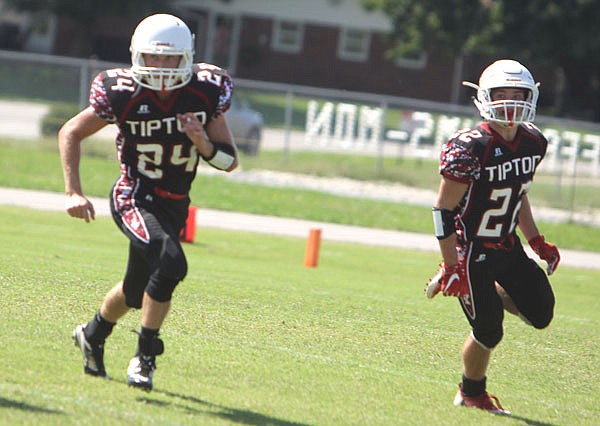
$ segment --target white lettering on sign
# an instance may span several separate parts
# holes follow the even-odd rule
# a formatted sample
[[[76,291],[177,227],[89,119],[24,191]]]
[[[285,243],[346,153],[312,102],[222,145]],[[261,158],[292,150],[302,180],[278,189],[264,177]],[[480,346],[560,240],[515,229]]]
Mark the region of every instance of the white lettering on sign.
[[[315,136],[319,136],[321,144],[325,145],[328,143],[331,136],[331,123],[333,112],[334,104],[330,102],[326,102],[320,112],[318,110],[318,102],[311,100],[308,104],[306,124],[305,138],[307,142],[311,142]]]
[[[383,113],[383,109],[364,106],[360,106],[359,119],[357,137],[357,144],[362,145],[368,144],[371,145],[377,145],[381,137]]]
[[[436,114],[420,111],[403,111],[396,129],[387,127],[382,137],[386,119],[382,108],[346,103],[338,103],[309,100],[308,105],[305,132],[305,142],[325,146],[335,146],[345,149],[353,149],[380,146],[382,142],[405,144],[406,148],[401,151],[403,155],[421,158],[437,159],[443,144],[458,130],[472,128],[480,121],[470,117]],[[600,134],[578,132],[553,128],[544,128],[542,132],[548,141],[546,156],[540,167],[550,173],[566,173],[572,175],[579,173],[600,177]],[[519,172],[529,165],[510,163],[503,169],[494,171],[494,178],[499,179],[518,168]]]
[[[358,148],[368,144],[377,145],[381,138],[381,132],[383,113],[382,108],[377,108],[346,103],[340,103],[336,105],[330,102],[324,102],[320,110],[318,101],[311,100],[308,104],[305,137],[306,143],[312,143],[316,140],[322,145],[334,145],[348,149]]]

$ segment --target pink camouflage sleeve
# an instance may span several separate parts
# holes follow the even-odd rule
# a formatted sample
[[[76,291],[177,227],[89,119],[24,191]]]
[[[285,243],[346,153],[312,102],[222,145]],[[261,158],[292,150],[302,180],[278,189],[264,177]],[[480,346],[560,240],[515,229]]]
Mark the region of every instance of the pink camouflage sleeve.
[[[450,140],[443,147],[440,156],[440,160],[439,173],[445,177],[452,180],[464,183],[479,179],[481,168],[479,160],[471,150]]]
[[[107,95],[102,79],[102,72],[95,77],[95,78],[91,85],[89,101],[97,116],[105,120],[110,123],[117,123],[117,118],[115,115]]]

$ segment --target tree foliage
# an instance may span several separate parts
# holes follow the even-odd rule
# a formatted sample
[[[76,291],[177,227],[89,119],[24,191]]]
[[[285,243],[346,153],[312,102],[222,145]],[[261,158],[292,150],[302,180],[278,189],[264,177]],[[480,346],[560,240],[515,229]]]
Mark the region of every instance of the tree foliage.
[[[389,16],[393,24],[393,32],[391,36],[395,44],[393,50],[394,54],[402,55],[417,53],[422,50],[444,52],[451,54],[472,53],[485,48],[491,29],[485,25],[490,19],[491,12],[489,8],[471,0],[363,0],[366,9],[380,9]]]
[[[380,9],[390,17],[393,23],[394,55],[416,52],[420,50],[441,51],[453,55],[481,53],[499,57],[513,57],[525,62],[555,69],[558,75],[564,75],[565,85],[563,89],[565,102],[556,112],[600,121],[600,32],[596,30],[600,17],[600,9],[594,0],[368,0],[363,0],[363,4],[369,9]]]

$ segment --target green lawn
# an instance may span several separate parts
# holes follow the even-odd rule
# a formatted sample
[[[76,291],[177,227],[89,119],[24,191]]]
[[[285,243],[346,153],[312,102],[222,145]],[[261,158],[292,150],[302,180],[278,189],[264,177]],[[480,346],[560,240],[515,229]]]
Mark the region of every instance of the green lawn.
[[[275,188],[231,181],[224,176],[199,176],[194,183],[191,194],[193,203],[200,207],[311,220],[394,230],[432,234],[431,209],[426,207],[329,195],[318,191],[300,190],[289,188]],[[40,189],[59,192],[65,190],[55,139],[37,141],[0,140],[0,186],[19,188]],[[106,197],[119,172],[111,144],[86,142],[81,167],[84,192],[88,195]],[[328,168],[344,176],[365,179],[375,178],[368,166],[373,159],[355,157],[350,158],[331,156],[313,161],[315,153],[294,155],[294,163],[284,170],[325,174]],[[539,222],[540,229],[547,239],[562,248],[596,251],[600,251],[600,228],[568,223],[557,224]],[[402,170],[389,169],[390,179],[408,185],[430,179],[429,189],[435,189],[439,178],[431,173],[432,166],[416,161],[407,161]],[[271,154],[242,158],[242,164],[248,168],[258,167],[278,170],[284,168],[280,154]],[[589,196],[590,203],[600,198]],[[420,180],[414,176],[424,176]]]
[[[515,416],[509,419],[451,405],[460,375],[460,347],[469,329],[455,299],[426,300],[422,289],[439,259],[434,254],[329,242],[323,244],[318,268],[303,267],[304,241],[300,239],[203,229],[198,231],[196,243],[185,246],[190,266],[189,275],[176,291],[172,311],[162,331],[167,351],[158,360],[154,391],[148,394],[125,386],[125,368],[135,349],[136,337],[130,330],[139,327],[139,312],[132,312],[118,326],[107,344],[106,363],[111,381],[84,376],[80,355],[69,336],[77,323],[89,320],[106,292],[122,275],[127,248],[125,239],[108,217],[88,224],[68,218],[66,214],[0,207],[0,281],[2,285],[0,351],[0,391],[1,425],[92,425],[137,424],[162,425],[369,425],[425,424],[463,425],[594,425],[600,414],[596,398],[600,390],[598,367],[600,344],[600,272],[561,267],[552,278],[558,301],[555,321],[546,331],[536,331],[512,316],[505,320],[506,337],[495,353],[489,373],[489,388]]]

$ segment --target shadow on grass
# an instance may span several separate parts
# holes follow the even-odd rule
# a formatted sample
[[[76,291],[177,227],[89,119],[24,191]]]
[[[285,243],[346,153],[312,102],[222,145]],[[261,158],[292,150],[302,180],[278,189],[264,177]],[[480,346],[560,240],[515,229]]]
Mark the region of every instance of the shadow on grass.
[[[247,410],[242,410],[213,403],[193,396],[181,394],[159,389],[155,389],[151,392],[147,393],[140,390],[143,395],[137,398],[140,401],[149,404],[162,407],[177,407],[190,413],[214,416],[244,425],[299,426],[310,426],[310,424],[290,421],[275,418],[251,411]],[[517,415],[513,414],[505,416],[499,415],[496,417],[505,417],[508,419],[518,420],[529,426],[558,426],[554,424]],[[195,404],[196,406],[187,405],[160,400],[150,397],[151,394],[160,394],[166,396],[183,400]],[[127,385],[126,381],[117,381],[120,383]]]
[[[271,417],[247,410],[241,410],[216,404],[191,396],[166,391],[156,390],[154,392],[167,396],[184,400],[197,404],[200,408],[195,408],[180,404],[175,404],[146,397],[137,398],[143,402],[160,406],[175,406],[191,412],[195,412],[199,414],[216,416],[233,422],[248,425],[298,426],[309,426],[308,424],[284,420]],[[556,426],[555,424],[537,420],[513,414],[505,418],[518,420],[529,426]]]
[[[508,419],[513,419],[518,420],[522,422],[527,425],[534,426],[557,426],[554,424],[536,420],[517,415],[516,416],[513,412],[511,415],[499,415],[496,417],[505,417]]]
[[[192,396],[159,390],[152,391],[167,396],[183,400],[195,404],[195,406],[173,403],[172,404],[147,397],[138,398],[147,403],[161,405],[172,405],[188,411],[188,412],[214,416],[237,423],[247,425],[299,426],[309,426],[308,424],[284,420],[268,416],[255,412],[247,410],[242,410],[230,407],[214,404],[208,401]]]
[[[248,410],[242,410],[216,404],[210,402],[193,396],[181,394],[155,388],[150,392],[146,392],[142,390],[131,389],[141,393],[137,400],[144,403],[161,407],[176,407],[189,413],[213,416],[228,420],[240,424],[261,426],[265,425],[276,426],[312,426],[309,424],[284,420],[268,416]],[[157,399],[150,396],[154,394],[158,394],[186,401],[196,405],[181,404]],[[112,382],[121,384],[128,386],[127,381],[111,379]]]
[[[0,397],[0,408],[12,408],[30,412],[38,413],[51,414],[63,414],[62,411],[55,410],[33,405],[28,404],[24,402],[12,400]]]

